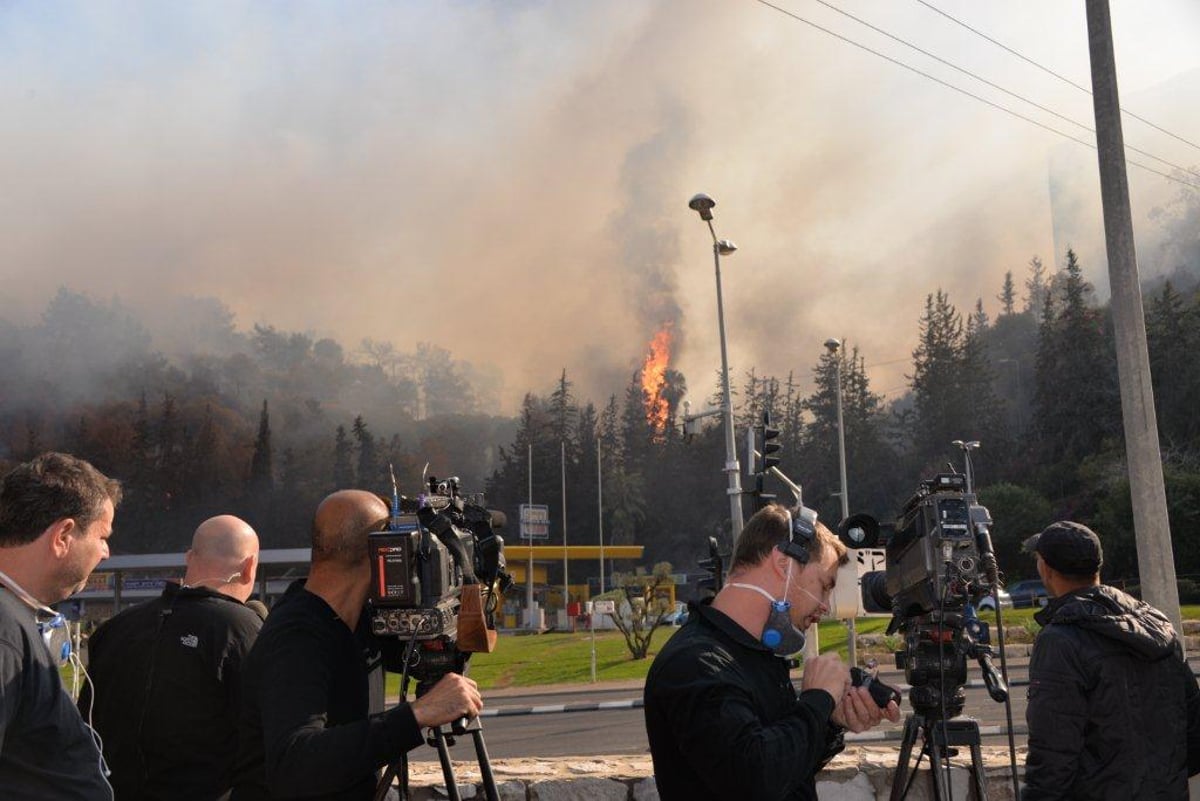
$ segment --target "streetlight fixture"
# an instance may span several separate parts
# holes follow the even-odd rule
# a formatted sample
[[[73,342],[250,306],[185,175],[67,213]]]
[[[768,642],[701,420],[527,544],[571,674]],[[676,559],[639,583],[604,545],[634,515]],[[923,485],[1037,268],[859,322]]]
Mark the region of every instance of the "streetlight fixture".
[[[707,224],[712,237],[717,297],[718,321],[722,368],[722,401],[726,446],[726,461],[724,469],[728,477],[727,493],[730,505],[731,539],[737,537],[743,525],[741,502],[740,467],[736,454],[724,317],[720,265],[720,256],[729,256],[737,250],[737,246],[728,239],[718,239],[712,223],[713,217],[712,210],[716,205],[714,200],[706,194],[698,193],[692,197],[688,204],[689,208],[694,209]]]
[[[834,359],[836,368],[836,404],[839,456],[840,495],[842,520],[849,518],[849,509],[844,428],[843,405],[841,340],[834,338],[825,340],[824,345]],[[845,621],[848,632],[848,659],[851,665],[856,665],[856,620],[852,617]]]

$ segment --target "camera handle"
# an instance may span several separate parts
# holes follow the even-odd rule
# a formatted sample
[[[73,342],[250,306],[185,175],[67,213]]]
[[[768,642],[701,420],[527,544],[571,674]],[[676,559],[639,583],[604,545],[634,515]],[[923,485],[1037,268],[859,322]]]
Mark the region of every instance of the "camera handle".
[[[976,650],[975,657],[980,667],[987,690],[993,701],[1000,703],[1007,701],[1009,691],[1004,681],[992,661],[992,652],[990,647],[975,645],[973,650]]]

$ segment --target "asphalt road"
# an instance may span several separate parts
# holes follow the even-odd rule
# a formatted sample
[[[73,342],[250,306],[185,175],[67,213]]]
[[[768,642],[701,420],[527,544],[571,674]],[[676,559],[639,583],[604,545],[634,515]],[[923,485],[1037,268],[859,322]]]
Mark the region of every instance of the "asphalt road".
[[[493,759],[515,758],[647,754],[648,750],[642,709],[638,707],[521,714],[525,710],[538,707],[591,706],[604,703],[620,708],[623,702],[641,701],[642,689],[637,683],[628,683],[620,686],[582,687],[565,690],[483,694],[488,717],[481,718],[489,755]],[[978,720],[981,730],[997,726],[1005,728],[1005,705],[991,700],[983,686],[977,665],[971,663],[969,670],[970,683],[965,689],[967,700],[965,714]],[[1027,671],[1027,660],[1010,663],[1012,711],[1014,725],[1020,729],[1024,724]],[[474,761],[475,757],[470,738],[462,738],[450,751],[453,760]],[[409,758],[419,761],[436,761],[437,754],[434,748],[422,748],[411,753]],[[892,684],[903,684],[903,673],[881,670],[880,678]],[[882,725],[877,731],[892,732],[896,738],[888,742],[897,745],[902,723]],[[1006,745],[1007,736],[984,736],[984,745]],[[906,695],[902,710],[906,714],[912,711]],[[1017,746],[1024,745],[1024,734],[1017,734]]]

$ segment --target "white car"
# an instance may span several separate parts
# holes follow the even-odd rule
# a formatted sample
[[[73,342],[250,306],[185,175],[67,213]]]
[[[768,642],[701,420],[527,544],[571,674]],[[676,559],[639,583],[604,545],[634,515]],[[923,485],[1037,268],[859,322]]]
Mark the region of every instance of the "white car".
[[[993,596],[989,594],[981,599],[978,604],[978,609],[982,611],[986,610],[990,611],[995,609],[995,601]],[[1000,589],[999,592],[1000,603],[1002,608],[1007,609],[1013,608],[1013,600],[1009,593],[1004,589]]]

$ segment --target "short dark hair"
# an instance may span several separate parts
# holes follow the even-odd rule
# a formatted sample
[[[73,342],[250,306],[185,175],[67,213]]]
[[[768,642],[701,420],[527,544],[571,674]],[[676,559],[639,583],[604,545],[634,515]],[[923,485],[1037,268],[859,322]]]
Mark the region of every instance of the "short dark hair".
[[[107,477],[85,460],[65,453],[47,452],[12,469],[0,483],[0,547],[16,547],[33,542],[56,521],[68,518],[74,519],[81,533],[99,516],[105,500],[111,501],[115,509],[122,497],[121,482]]]
[[[786,508],[778,504],[771,504],[753,515],[740,532],[735,543],[731,570],[737,570],[758,564],[776,547],[790,538],[791,515]],[[820,560],[827,548],[832,549],[837,556],[839,566],[848,562],[847,547],[825,526],[818,521],[815,526],[815,535],[809,547],[810,560]]]

